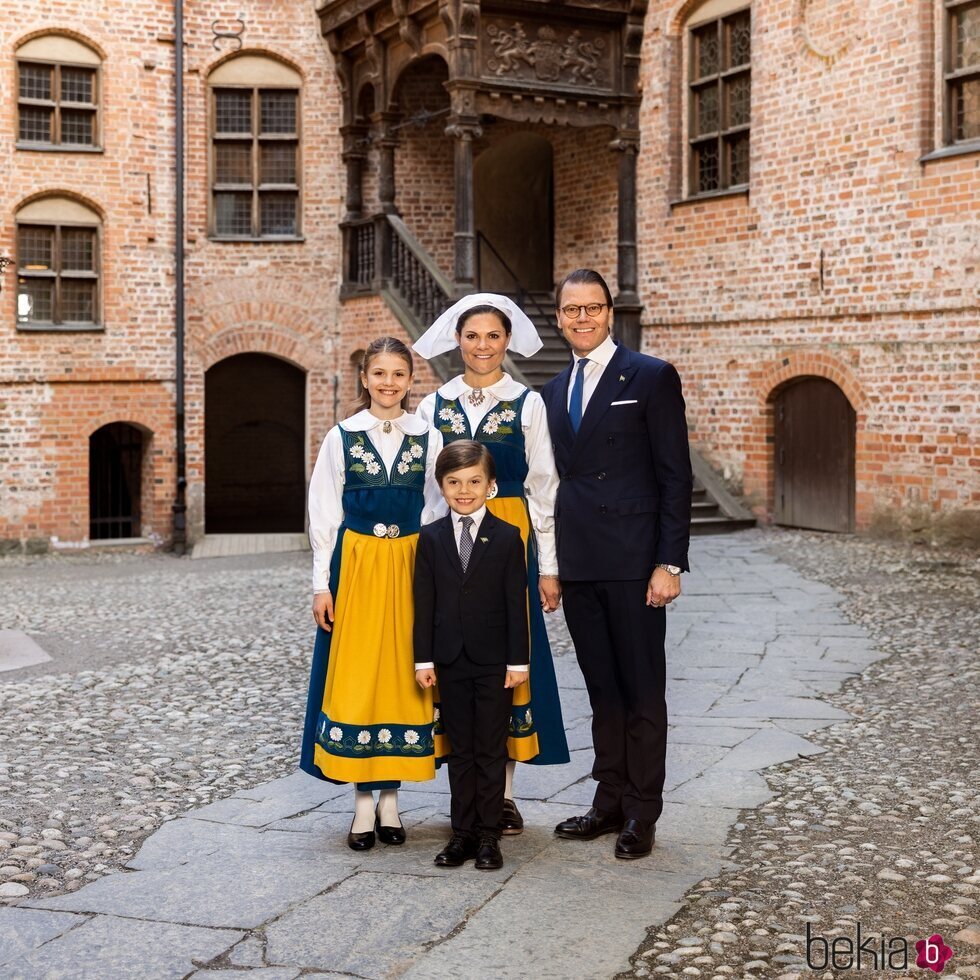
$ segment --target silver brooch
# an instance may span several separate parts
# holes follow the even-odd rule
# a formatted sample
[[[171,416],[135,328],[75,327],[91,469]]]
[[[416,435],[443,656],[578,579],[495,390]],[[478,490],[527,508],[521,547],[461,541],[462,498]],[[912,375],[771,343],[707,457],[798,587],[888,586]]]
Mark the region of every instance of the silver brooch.
[[[468,399],[471,405],[476,406],[481,405],[485,399],[485,395],[482,388],[474,388],[469,394]]]
[[[373,534],[380,538],[386,537],[388,532],[388,527],[384,524],[379,522],[373,526]]]
[[[392,424],[390,420],[385,420],[382,426],[382,430],[385,434],[389,434],[392,430]]]
[[[400,533],[400,529],[398,525],[392,524],[387,527],[386,532],[388,538],[394,538],[398,537]]]

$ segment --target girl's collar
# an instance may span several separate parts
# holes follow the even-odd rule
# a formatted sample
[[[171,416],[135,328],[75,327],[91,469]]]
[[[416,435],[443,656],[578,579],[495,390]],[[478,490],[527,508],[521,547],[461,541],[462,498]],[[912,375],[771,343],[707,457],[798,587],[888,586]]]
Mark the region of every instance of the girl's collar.
[[[368,409],[364,409],[340,423],[345,430],[353,432],[367,432],[383,426],[385,420],[376,417]],[[429,427],[427,422],[419,416],[405,412],[397,418],[389,420],[392,428],[397,429],[405,435],[421,435],[427,432]]]

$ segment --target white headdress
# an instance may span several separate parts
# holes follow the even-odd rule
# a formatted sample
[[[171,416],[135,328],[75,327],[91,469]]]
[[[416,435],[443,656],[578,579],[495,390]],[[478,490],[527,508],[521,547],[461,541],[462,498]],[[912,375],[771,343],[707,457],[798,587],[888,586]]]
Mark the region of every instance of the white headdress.
[[[489,305],[502,312],[510,319],[512,327],[508,349],[528,358],[542,347],[543,343],[533,323],[511,298],[503,295],[491,293],[476,293],[465,296],[440,315],[422,336],[413,345],[414,351],[427,360],[458,347],[456,326],[461,314],[477,306]]]

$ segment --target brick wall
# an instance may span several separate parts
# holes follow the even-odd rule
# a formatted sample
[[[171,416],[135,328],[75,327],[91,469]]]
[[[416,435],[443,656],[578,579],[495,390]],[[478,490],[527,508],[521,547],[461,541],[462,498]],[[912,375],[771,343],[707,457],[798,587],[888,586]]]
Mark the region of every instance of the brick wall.
[[[643,53],[645,69],[639,196],[640,264],[646,348],[677,363],[685,380],[694,443],[767,515],[772,512],[772,400],[780,385],[807,374],[835,379],[857,411],[856,503],[858,528],[956,524],[956,513],[980,505],[976,353],[980,258],[980,157],[976,154],[920,163],[922,155],[936,148],[940,126],[933,4],[848,4],[846,18],[832,5],[759,0],[753,4],[751,193],[683,204],[683,15],[695,5],[651,4]]]
[[[684,21],[699,3],[653,0],[644,41],[638,200],[639,265],[645,349],[675,361],[685,380],[694,443],[766,517],[773,511],[772,403],[782,386],[814,373],[839,383],[857,413],[856,502],[859,528],[962,526],[980,506],[976,351],[980,282],[980,153],[922,161],[941,142],[941,4],[889,1],[873,4],[756,0],[753,7],[751,192],[713,199],[686,200]],[[0,292],[0,540],[84,542],[87,530],[87,440],[95,426],[129,420],[146,432],[152,478],[144,480],[143,531],[167,539],[173,490],[173,46],[170,2],[135,0],[106,18],[105,5],[88,0],[24,1],[0,28],[0,201],[0,254],[13,255],[15,210],[39,194],[53,191],[83,201],[101,216],[104,330],[78,333],[27,333],[14,330],[15,277],[9,269]],[[219,359],[247,350],[287,359],[307,372],[310,464],[328,426],[344,415],[357,387],[349,356],[376,335],[403,331],[379,296],[338,301],[344,173],[340,160],[340,99],[331,61],[308,5],[275,0],[244,0],[244,49],[280,58],[302,75],[303,241],[285,243],[215,242],[207,237],[208,188],[207,75],[233,51],[228,40],[213,48],[211,22],[226,12],[194,0],[187,4],[187,455],[191,534],[203,530],[204,372]],[[43,30],[78,36],[102,55],[104,153],[15,150],[16,45]],[[554,146],[555,274],[586,264],[606,272],[615,290],[617,154],[608,147],[611,130],[493,122],[474,147],[475,154],[518,130],[541,134]],[[453,190],[452,146],[442,116],[420,129],[401,129],[396,154],[396,201],[406,221],[447,274],[452,270]],[[446,105],[440,67],[429,61],[405,76],[400,97],[405,114]],[[364,180],[365,214],[377,208],[378,146],[369,146]],[[418,365],[418,394],[436,384],[426,365]]]

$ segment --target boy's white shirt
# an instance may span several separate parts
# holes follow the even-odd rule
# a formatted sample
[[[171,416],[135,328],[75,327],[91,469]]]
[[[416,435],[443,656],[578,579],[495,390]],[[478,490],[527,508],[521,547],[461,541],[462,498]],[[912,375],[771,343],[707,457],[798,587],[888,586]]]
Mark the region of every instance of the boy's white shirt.
[[[471,529],[471,534],[474,544],[482,521],[487,512],[486,506],[482,505],[479,509],[468,516],[472,518],[474,523]],[[452,511],[452,527],[458,552],[461,538],[464,531],[461,520],[464,515]],[[529,665],[509,665],[505,666],[507,671],[523,672],[529,670]],[[434,669],[435,663],[415,663],[415,670]]]
[[[379,454],[386,471],[390,474],[405,436],[429,434],[425,476],[424,500],[420,523],[428,524],[447,513],[447,506],[434,477],[435,460],[442,447],[442,435],[420,416],[406,413],[391,421],[390,433],[383,430],[384,421],[365,409],[335,426],[329,431],[321,446],[310,482],[309,493],[309,534],[313,555],[313,592],[318,593],[329,591],[330,565],[339,529],[344,520],[343,500],[346,466],[341,429],[351,432],[365,432]]]
[[[521,411],[521,425],[525,440],[525,456],[528,468],[525,484],[531,526],[534,531],[540,575],[558,575],[555,539],[555,500],[559,483],[544,402],[537,392],[529,390]],[[444,398],[457,400],[466,415],[472,433],[499,402],[517,399],[527,388],[505,373],[497,383],[482,389],[485,399],[479,406],[473,406],[466,397],[472,390],[459,375],[442,385],[437,392]],[[416,412],[436,427],[439,420],[434,419],[436,394],[432,392],[422,400]]]

